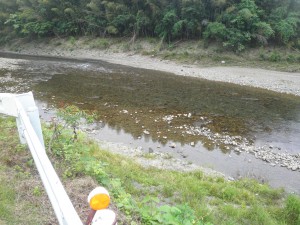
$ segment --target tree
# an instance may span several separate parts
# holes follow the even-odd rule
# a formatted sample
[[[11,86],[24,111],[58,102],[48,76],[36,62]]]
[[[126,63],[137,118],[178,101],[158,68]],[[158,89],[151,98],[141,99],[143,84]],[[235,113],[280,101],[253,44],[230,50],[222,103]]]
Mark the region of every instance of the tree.
[[[164,40],[168,40],[169,43],[172,39],[173,35],[173,26],[178,22],[178,18],[175,12],[175,10],[171,10],[166,12],[160,24],[157,25],[155,29],[156,33]]]

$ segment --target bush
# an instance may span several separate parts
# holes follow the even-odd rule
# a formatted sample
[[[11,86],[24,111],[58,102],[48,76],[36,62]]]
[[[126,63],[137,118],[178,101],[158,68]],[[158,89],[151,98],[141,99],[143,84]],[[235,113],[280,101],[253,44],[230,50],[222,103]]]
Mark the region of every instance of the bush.
[[[293,55],[291,54],[287,56],[287,61],[290,62],[297,62],[297,58]],[[300,57],[299,58],[300,60]]]
[[[277,51],[273,51],[270,56],[269,59],[269,61],[273,62],[277,62],[281,60],[281,56]]]
[[[243,32],[238,29],[234,28],[232,28],[227,30],[228,34],[227,35],[227,39],[224,43],[223,41],[223,46],[226,48],[233,49],[239,52],[243,51],[244,50],[246,45],[251,39],[251,34],[247,32]]]
[[[226,36],[226,28],[224,24],[217,22],[211,22],[213,23],[209,23],[204,33],[204,38],[207,39],[224,40],[224,39]]]
[[[295,19],[291,19],[290,18],[283,20],[279,21],[275,27],[277,34],[284,44],[287,44],[292,38],[296,36],[297,32],[297,23]]]

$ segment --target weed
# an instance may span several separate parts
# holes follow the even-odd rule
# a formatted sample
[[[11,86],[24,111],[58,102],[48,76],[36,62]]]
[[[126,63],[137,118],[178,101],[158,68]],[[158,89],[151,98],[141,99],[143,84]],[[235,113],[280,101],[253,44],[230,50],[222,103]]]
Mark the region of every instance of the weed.
[[[291,54],[289,54],[286,59],[287,61],[292,63],[296,63],[297,61],[300,62],[300,57],[297,58],[295,55]]]
[[[16,194],[13,188],[12,188],[5,182],[4,181],[3,176],[1,173],[0,182],[0,222],[3,221],[14,221],[14,218],[13,213],[14,209],[13,204],[15,200]]]
[[[70,36],[68,42],[69,40],[69,42],[71,45],[75,45],[76,41],[76,38],[72,36]]]
[[[154,154],[152,153],[151,153],[143,153],[142,156],[143,157],[147,159],[154,159],[158,157]]]
[[[268,58],[268,57],[262,48],[259,50],[259,59],[263,61],[267,60]]]
[[[273,51],[270,56],[269,59],[271,62],[276,62],[280,61],[282,57],[281,56],[277,51]]]
[[[173,158],[173,156],[171,154],[167,153],[163,155],[163,159],[164,159],[168,160]]]
[[[35,186],[33,190],[33,195],[38,197],[42,195],[42,191],[40,187],[39,186]]]
[[[143,48],[141,44],[139,43],[133,45],[133,50],[137,52],[141,51]]]
[[[62,44],[62,42],[58,41],[54,43],[54,46],[61,46]]]
[[[284,215],[288,223],[288,224],[295,225],[299,225],[300,223],[300,201],[299,197],[298,197],[294,195],[290,195],[286,200],[286,204],[284,210]]]
[[[109,41],[110,40],[100,38],[102,39],[99,39],[99,38],[94,40],[90,43],[90,48],[105,49],[109,48],[111,44]]]
[[[125,51],[130,51],[130,44],[128,43],[124,43],[122,46],[122,50]]]

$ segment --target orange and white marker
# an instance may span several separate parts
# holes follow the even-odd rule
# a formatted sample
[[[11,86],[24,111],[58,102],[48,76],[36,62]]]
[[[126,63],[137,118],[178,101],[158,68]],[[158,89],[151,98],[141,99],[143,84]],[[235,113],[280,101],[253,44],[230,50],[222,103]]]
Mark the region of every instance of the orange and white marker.
[[[90,205],[91,209],[96,210],[100,210],[108,208],[108,207],[110,203],[110,197],[108,191],[103,187],[98,187],[93,190],[93,192],[92,190],[88,196],[88,201]]]
[[[88,200],[91,210],[91,211],[88,217],[86,224],[91,225],[115,225],[117,224],[116,215],[112,210],[108,209],[107,209],[110,203],[110,197],[108,191],[103,187],[97,187],[93,191],[92,190],[88,196]]]

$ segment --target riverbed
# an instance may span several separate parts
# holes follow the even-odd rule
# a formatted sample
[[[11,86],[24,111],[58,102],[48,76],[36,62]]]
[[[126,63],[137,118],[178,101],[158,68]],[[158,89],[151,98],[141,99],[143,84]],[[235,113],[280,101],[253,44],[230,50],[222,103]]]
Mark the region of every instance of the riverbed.
[[[71,104],[76,105],[82,109],[96,112],[98,122],[91,128],[85,130],[99,141],[106,144],[107,148],[122,149],[124,154],[131,154],[132,150],[147,153],[163,153],[175,159],[181,159],[183,168],[195,165],[211,168],[235,179],[246,176],[270,183],[273,187],[284,187],[287,191],[300,193],[300,97],[296,95],[279,93],[259,88],[239,85],[226,82],[211,81],[197,77],[179,76],[167,72],[129,67],[97,60],[33,56],[2,53],[0,65],[0,92],[20,93],[29,91],[33,91],[38,102],[41,113],[45,118],[52,117],[51,110]],[[289,89],[288,83],[284,88]]]

